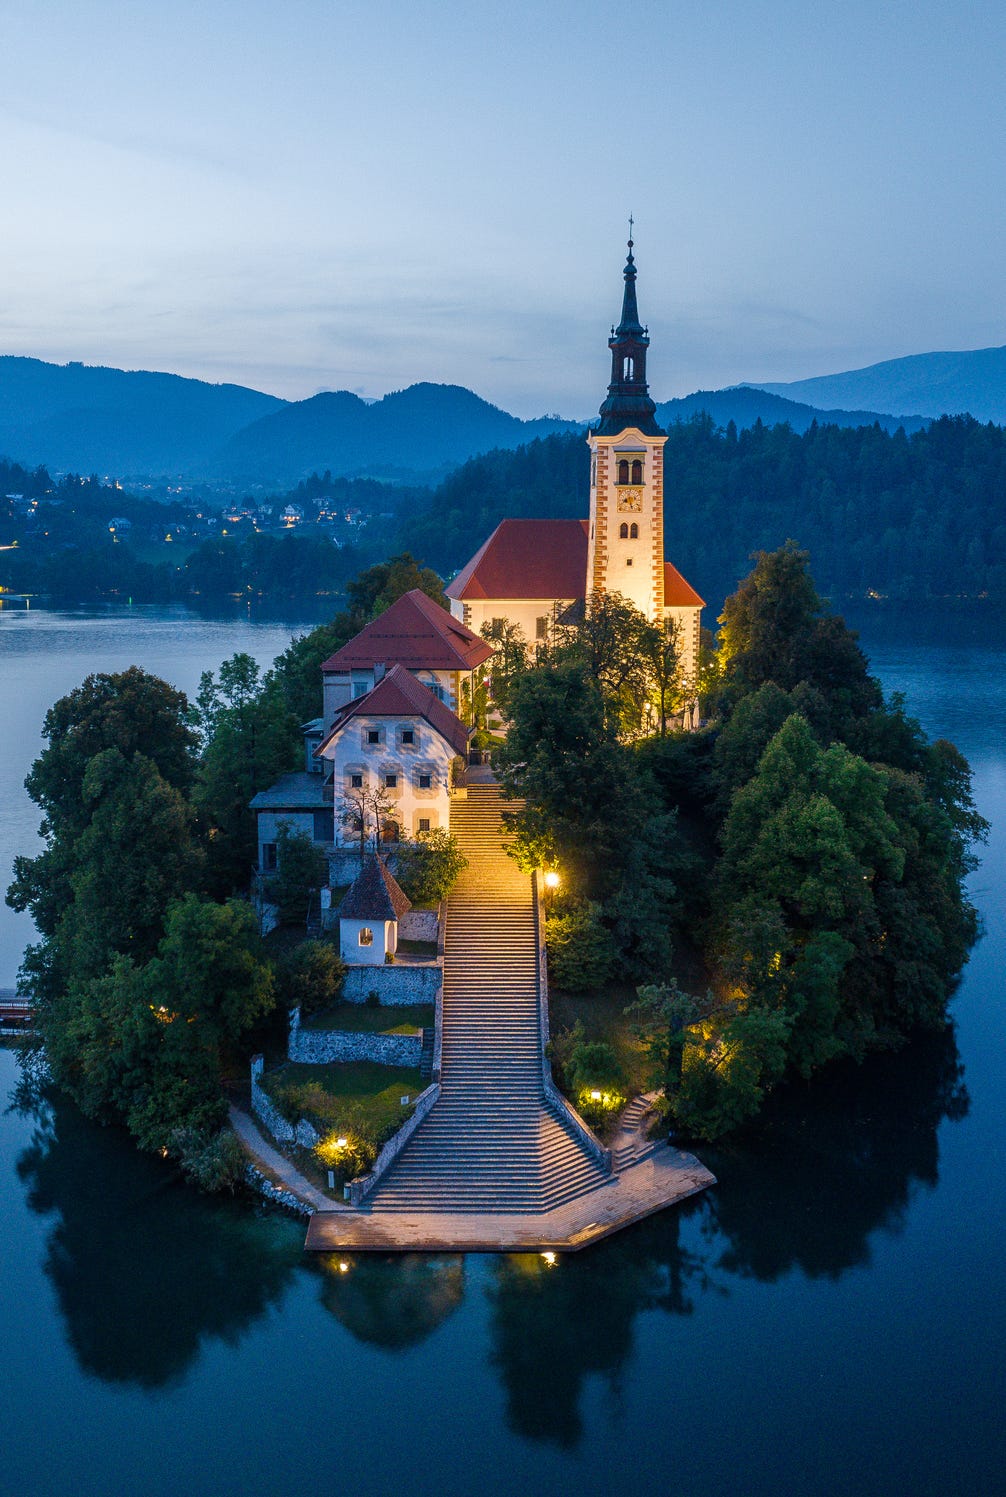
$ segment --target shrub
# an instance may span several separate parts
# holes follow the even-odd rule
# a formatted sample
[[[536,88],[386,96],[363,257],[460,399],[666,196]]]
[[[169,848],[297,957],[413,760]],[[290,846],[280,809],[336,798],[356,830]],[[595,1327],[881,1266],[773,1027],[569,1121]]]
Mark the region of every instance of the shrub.
[[[615,966],[616,954],[612,936],[602,921],[599,904],[587,901],[546,919],[546,938],[550,977],[558,988],[571,992],[580,993],[597,991],[610,979]]]
[[[244,1183],[248,1161],[243,1148],[235,1133],[228,1128],[210,1136],[191,1129],[177,1129],[171,1139],[171,1151],[178,1159],[181,1169],[189,1181],[208,1193],[234,1193]]]

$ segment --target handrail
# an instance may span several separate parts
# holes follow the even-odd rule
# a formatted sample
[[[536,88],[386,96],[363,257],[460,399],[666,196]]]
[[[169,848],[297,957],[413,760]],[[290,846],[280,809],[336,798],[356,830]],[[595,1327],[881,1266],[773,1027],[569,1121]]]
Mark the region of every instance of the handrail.
[[[532,875],[535,909],[537,948],[537,988],[539,1019],[540,1051],[543,1088],[546,1102],[569,1126],[583,1147],[605,1174],[611,1174],[613,1167],[612,1152],[604,1146],[577,1111],[555,1084],[547,1051],[549,1037],[547,955],[546,949],[544,908],[537,870]]]

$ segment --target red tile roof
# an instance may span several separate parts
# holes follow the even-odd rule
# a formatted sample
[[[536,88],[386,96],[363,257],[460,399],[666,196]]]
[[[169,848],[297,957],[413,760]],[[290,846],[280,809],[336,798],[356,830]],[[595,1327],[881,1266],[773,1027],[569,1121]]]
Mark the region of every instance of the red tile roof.
[[[667,607],[705,606],[705,602],[671,562],[664,561],[664,602]]]
[[[469,671],[484,663],[493,653],[492,646],[452,616],[418,588],[406,593],[322,664],[323,673],[371,668],[375,663],[390,667],[399,663],[409,669]]]
[[[327,735],[315,751],[315,757],[323,757],[323,751],[350,719],[358,715],[401,718],[420,715],[453,749],[455,753],[463,756],[467,753],[469,730],[452,711],[402,665],[396,663],[371,691],[347,704],[340,711]]]
[[[344,896],[336,912],[339,918],[371,920],[397,920],[412,908],[411,902],[380,858],[375,854],[371,854],[364,862],[359,875]]]
[[[506,519],[502,521],[481,548],[444,591],[451,599],[576,599],[584,596],[586,582],[588,522],[583,520]]]

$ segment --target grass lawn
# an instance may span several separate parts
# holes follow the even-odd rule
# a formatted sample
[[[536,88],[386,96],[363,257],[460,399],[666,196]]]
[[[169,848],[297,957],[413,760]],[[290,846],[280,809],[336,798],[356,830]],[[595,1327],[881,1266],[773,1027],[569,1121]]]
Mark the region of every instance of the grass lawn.
[[[262,1084],[278,1108],[292,1121],[304,1116],[325,1133],[342,1128],[377,1143],[381,1142],[410,1115],[414,1101],[423,1088],[418,1068],[389,1067],[367,1062],[320,1065],[291,1063],[262,1077]],[[402,1107],[401,1097],[408,1094],[411,1102]]]
[[[435,1016],[434,1005],[380,1006],[362,1003],[343,1003],[312,1014],[303,1020],[303,1028],[317,1030],[337,1030],[361,1033],[376,1033],[392,1035],[413,1034],[422,1028],[433,1027]]]
[[[605,1041],[613,1047],[625,1077],[625,1092],[629,1097],[647,1090],[650,1083],[646,1070],[645,1057],[623,1010],[636,999],[635,987],[613,984],[600,993],[589,995],[574,995],[550,988],[549,997],[550,1036],[556,1042],[578,1022],[582,1023],[585,1041]]]
[[[437,942],[405,939],[400,937],[398,941],[398,950],[403,954],[435,960],[438,954],[438,947]]]

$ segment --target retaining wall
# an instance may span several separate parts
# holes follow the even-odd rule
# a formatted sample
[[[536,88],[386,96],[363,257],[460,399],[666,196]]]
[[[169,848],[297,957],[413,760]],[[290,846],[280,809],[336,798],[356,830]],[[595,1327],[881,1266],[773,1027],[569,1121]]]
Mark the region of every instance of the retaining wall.
[[[423,1035],[390,1035],[349,1031],[304,1029],[301,1025],[299,1008],[291,1009],[288,1054],[291,1061],[312,1064],[324,1064],[335,1062],[370,1061],[391,1066],[418,1067],[420,1063]]]
[[[395,963],[378,966],[350,966],[347,970],[342,996],[344,1001],[354,1003],[365,1003],[373,991],[381,1004],[390,1006],[434,1003],[442,982],[442,968],[439,964],[417,965]]]
[[[259,1081],[264,1069],[264,1058],[258,1054],[251,1060],[251,1109],[279,1143],[296,1144],[306,1148],[313,1148],[320,1140],[321,1136],[311,1123],[301,1118],[296,1125],[291,1124],[278,1110]]]

